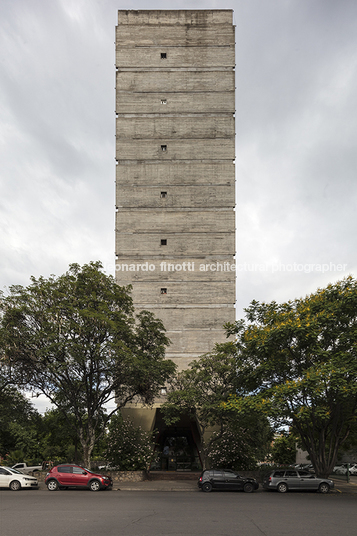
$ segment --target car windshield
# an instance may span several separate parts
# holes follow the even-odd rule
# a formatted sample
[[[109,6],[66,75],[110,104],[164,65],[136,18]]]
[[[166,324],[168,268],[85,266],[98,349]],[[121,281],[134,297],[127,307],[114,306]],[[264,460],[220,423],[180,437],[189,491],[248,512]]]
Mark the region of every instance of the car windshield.
[[[15,474],[18,474],[23,475],[24,473],[16,469],[12,468],[6,467],[6,469]]]

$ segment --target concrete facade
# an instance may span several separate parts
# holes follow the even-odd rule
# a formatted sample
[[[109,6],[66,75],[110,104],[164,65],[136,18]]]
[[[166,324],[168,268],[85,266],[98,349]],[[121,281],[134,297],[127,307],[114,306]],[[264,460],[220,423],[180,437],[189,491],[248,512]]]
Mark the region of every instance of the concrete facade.
[[[132,284],[134,305],[137,310],[147,309],[163,320],[171,345],[165,354],[178,364],[179,369],[186,368],[189,362],[212,349],[215,343],[225,341],[224,322],[235,320],[235,273],[234,266],[235,244],[235,123],[235,41],[231,10],[127,11],[119,11],[116,33],[116,278],[118,284]]]

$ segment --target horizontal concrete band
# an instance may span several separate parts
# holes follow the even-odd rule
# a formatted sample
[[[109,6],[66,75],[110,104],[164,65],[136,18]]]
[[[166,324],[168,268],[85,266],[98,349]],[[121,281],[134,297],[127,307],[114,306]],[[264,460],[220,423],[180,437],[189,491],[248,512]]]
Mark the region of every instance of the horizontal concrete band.
[[[160,304],[164,303],[168,305],[173,304],[210,304],[215,303],[219,304],[226,303],[233,303],[235,286],[235,281],[200,282],[195,284],[191,284],[172,281],[167,283],[163,282],[156,285],[151,283],[139,282],[133,282],[132,298],[135,304],[143,309],[145,304]]]
[[[195,139],[199,140],[206,139],[234,138],[235,134],[235,123],[234,118],[231,114],[221,115],[213,115],[196,117],[193,121],[192,116],[184,117],[181,115],[169,115],[162,114],[152,117],[147,116],[143,117],[139,116],[123,117],[118,118],[116,122],[116,134],[117,140],[125,139],[125,141],[134,140],[142,140],[147,143],[155,139],[182,140],[188,142]]]
[[[188,92],[166,93],[164,90],[160,92],[145,92],[143,87],[142,92],[117,92],[116,97],[116,113],[131,113],[135,114],[156,113],[162,114],[171,113],[201,113],[228,113],[235,114],[235,98],[234,91],[218,92]]]
[[[159,185],[196,185],[210,187],[214,184],[221,184],[234,183],[235,179],[235,167],[232,161],[208,161],[204,162],[180,161],[146,161],[142,162],[138,161],[127,161],[123,160],[116,168],[116,175],[117,187],[120,193],[120,188],[125,185],[145,185],[145,187]]]
[[[208,186],[198,186],[194,185],[176,186],[169,185],[159,188],[156,186],[141,186],[133,185],[117,188],[116,197],[116,207],[122,209],[131,209],[136,210],[142,208],[152,207],[154,209],[169,209],[173,210],[181,208],[201,210],[211,208],[231,208],[235,205],[234,190],[234,182],[228,184]]]
[[[187,256],[200,255],[235,254],[235,236],[234,232],[226,233],[204,233],[180,233],[167,243],[165,255],[170,256],[173,254]],[[163,254],[162,248],[157,233],[125,234],[116,233],[116,254],[134,257],[136,253],[139,257],[147,255]]]
[[[198,232],[225,233],[234,232],[235,222],[235,214],[231,206],[226,210],[213,211],[197,210],[189,210],[182,212],[178,210],[142,209],[137,211],[123,210],[119,210],[116,214],[116,229],[119,234],[154,233],[187,233]],[[161,238],[166,238],[162,234]]]
[[[233,15],[233,10],[229,9],[216,9],[212,10],[118,10],[118,26],[130,24],[133,25],[151,25],[158,26],[173,25],[208,26],[210,29],[212,25],[221,24],[232,25]]]
[[[147,68],[154,67],[165,69],[172,67],[197,67],[210,69],[216,66],[235,67],[235,55],[234,44],[230,45],[217,47],[192,46],[182,47],[162,47],[143,46],[139,47],[127,48],[118,47],[116,54],[116,64],[117,68],[126,67],[133,69],[137,67],[143,67]],[[162,59],[162,53],[166,54],[165,59]]]
[[[162,160],[164,161],[173,159],[184,160],[205,159],[209,160],[224,159],[231,160],[235,159],[235,137],[230,138],[210,139],[193,139],[189,140],[183,139],[173,139],[149,140],[133,139],[131,140],[117,139],[116,146],[116,158],[123,160],[134,160],[138,159],[145,160]]]
[[[220,67],[219,71],[215,71],[199,70],[188,73],[186,69],[182,70],[174,70],[157,72],[152,70],[148,71],[136,70],[124,71],[118,70],[116,73],[116,91],[144,92],[160,92],[165,91],[170,92],[187,92],[191,91],[196,92],[208,91],[219,92],[234,91],[235,87],[235,73],[230,69],[222,72]]]
[[[116,38],[117,48],[126,48],[146,46],[160,47],[165,46],[169,47],[204,46],[225,46],[229,45],[234,46],[235,42],[235,28],[230,24],[219,24],[208,26],[181,25],[175,24],[164,25],[154,24],[140,24],[140,32],[137,31],[137,25],[127,25],[121,24],[116,27]]]

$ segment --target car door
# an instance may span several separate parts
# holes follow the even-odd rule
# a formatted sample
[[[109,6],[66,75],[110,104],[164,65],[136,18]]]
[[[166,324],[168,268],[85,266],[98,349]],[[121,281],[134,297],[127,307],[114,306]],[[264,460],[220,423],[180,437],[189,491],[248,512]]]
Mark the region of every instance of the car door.
[[[313,489],[317,489],[318,487],[317,481],[316,477],[307,471],[298,471],[299,475],[300,485],[300,489],[307,489],[305,490]]]
[[[243,482],[240,476],[235,473],[232,471],[224,471],[224,477],[225,481],[224,485],[225,489],[230,490],[241,490],[243,487]]]
[[[9,471],[2,467],[0,467],[0,487],[8,487],[11,475],[11,474]]]
[[[297,471],[293,470],[286,470],[284,479],[286,482],[290,490],[295,490],[300,488],[300,479]]]
[[[224,489],[225,487],[225,482],[224,471],[220,471],[214,470],[211,482],[214,488],[217,489]]]
[[[83,487],[87,486],[88,482],[88,475],[87,470],[86,472],[84,468],[77,466],[73,466],[72,469],[72,485],[75,486],[79,486]]]
[[[70,466],[58,466],[57,469],[57,479],[61,486],[69,486],[73,485],[72,478],[72,467]]]

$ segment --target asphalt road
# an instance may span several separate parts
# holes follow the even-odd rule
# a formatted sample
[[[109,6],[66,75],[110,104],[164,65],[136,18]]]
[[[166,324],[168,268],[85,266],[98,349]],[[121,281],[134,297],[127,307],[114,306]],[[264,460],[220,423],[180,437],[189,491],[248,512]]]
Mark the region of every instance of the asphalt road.
[[[248,494],[241,492],[215,492],[207,494],[197,491],[190,492],[108,491],[94,493],[89,491],[73,490],[50,492],[45,489],[15,492],[0,490],[0,536],[90,536],[94,535],[137,536],[326,536],[334,535],[357,536],[357,495],[290,492],[284,495],[270,492],[259,492]]]

